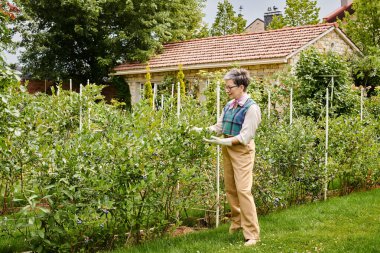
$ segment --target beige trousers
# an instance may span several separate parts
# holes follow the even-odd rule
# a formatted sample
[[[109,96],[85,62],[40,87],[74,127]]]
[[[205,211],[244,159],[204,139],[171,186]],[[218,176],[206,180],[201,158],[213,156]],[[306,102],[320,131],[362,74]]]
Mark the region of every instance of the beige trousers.
[[[223,156],[225,189],[228,201],[231,207],[231,224],[230,229],[233,230],[242,228],[245,239],[260,239],[260,231],[256,209],[251,190],[252,186],[252,171],[254,163],[255,153],[255,144],[253,140],[248,145],[238,144],[240,145],[227,146],[223,146],[222,150]]]

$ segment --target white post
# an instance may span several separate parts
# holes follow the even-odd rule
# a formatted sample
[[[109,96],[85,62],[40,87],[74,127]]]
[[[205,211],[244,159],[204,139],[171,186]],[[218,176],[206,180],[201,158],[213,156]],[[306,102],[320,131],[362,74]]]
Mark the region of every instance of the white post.
[[[332,76],[332,81],[331,79],[332,85],[331,98],[331,102],[333,100],[334,88],[334,76]],[[331,104],[332,106],[332,103]]]
[[[216,227],[220,226],[219,225],[219,221],[220,203],[220,180],[219,176],[220,172],[220,145],[217,145],[217,159],[216,178],[216,186],[217,190],[216,201]],[[217,122],[220,114],[220,84],[218,80],[216,89],[217,101],[217,116],[216,114]]]
[[[290,91],[290,125],[292,125],[293,113],[293,88],[291,88]]]
[[[331,81],[332,85],[331,98],[331,102],[330,107],[331,109],[333,105],[332,101],[333,101],[334,85],[334,77],[333,75]]]
[[[268,121],[270,119],[270,115],[271,103],[271,94],[269,88],[268,91]]]
[[[328,172],[327,168],[328,164],[328,138],[329,114],[329,92],[327,87],[326,89],[326,114],[325,139],[325,176],[324,195],[324,200],[327,200],[327,196],[328,178]]]
[[[153,98],[152,109],[155,110],[155,104],[157,93],[157,85],[158,84],[154,83],[153,94]]]
[[[180,119],[180,105],[181,107],[180,101],[181,103],[180,98],[181,94],[180,93],[180,82],[178,82],[177,95],[177,111],[178,123]],[[180,188],[179,181],[177,183],[177,199],[179,196],[179,192]],[[176,215],[178,221],[179,219],[179,210],[177,210]]]
[[[88,129],[91,130],[91,108],[88,108]]]
[[[161,127],[163,127],[164,117],[164,96],[165,95],[161,94],[161,108],[162,112],[161,123]]]
[[[180,87],[180,82],[178,82],[177,97],[177,115],[179,121],[180,115],[181,100]]]
[[[88,108],[88,129],[91,130],[90,128],[91,126],[91,116],[90,118],[91,112],[91,108]],[[87,79],[87,85],[91,84],[90,83],[89,79]],[[88,106],[88,101],[87,104]]]
[[[82,84],[80,84],[79,91],[79,102],[80,106],[79,117],[79,130],[81,133],[82,129]]]
[[[45,94],[47,91],[47,80],[45,78]]]
[[[361,91],[361,97],[360,104],[361,102],[360,107],[360,119],[362,122],[363,118],[363,99],[364,93],[364,89],[362,86]]]
[[[172,97],[170,106],[172,109],[173,105],[172,103],[174,102],[172,102],[174,95],[174,83],[172,83],[171,97],[171,99]]]

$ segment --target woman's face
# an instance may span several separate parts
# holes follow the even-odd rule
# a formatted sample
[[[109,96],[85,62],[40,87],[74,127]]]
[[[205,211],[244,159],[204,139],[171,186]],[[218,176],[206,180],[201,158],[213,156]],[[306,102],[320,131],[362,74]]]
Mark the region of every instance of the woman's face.
[[[234,80],[225,80],[225,90],[228,95],[230,99],[237,99],[241,97],[244,93],[244,86],[242,85],[238,86],[232,81]]]

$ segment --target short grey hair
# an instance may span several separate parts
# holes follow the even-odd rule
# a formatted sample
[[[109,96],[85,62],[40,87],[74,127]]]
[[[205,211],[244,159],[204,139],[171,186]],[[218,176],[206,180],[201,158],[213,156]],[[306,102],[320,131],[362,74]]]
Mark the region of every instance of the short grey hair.
[[[239,86],[242,85],[244,86],[244,90],[245,92],[250,82],[250,78],[249,71],[245,69],[241,68],[240,69],[234,68],[235,69],[231,69],[229,72],[228,71],[224,77],[224,80],[232,80],[234,83],[235,84]]]

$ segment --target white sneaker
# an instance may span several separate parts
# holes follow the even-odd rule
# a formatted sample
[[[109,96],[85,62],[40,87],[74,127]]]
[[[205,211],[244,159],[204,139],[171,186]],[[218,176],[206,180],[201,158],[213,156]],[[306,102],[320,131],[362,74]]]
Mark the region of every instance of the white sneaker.
[[[244,246],[251,246],[256,245],[259,240],[253,239],[248,239],[244,244]]]

